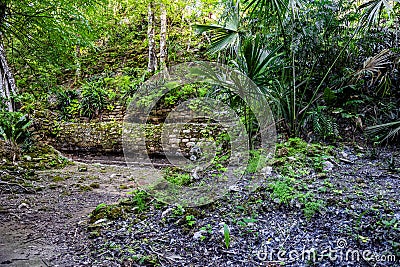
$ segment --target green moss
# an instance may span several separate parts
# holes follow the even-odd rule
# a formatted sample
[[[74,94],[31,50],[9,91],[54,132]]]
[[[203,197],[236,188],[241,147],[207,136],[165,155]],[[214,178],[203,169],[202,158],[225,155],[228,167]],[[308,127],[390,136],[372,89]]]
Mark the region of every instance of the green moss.
[[[124,212],[123,208],[115,204],[109,205],[102,203],[96,207],[96,208],[90,215],[90,223],[93,223],[101,219],[109,219],[114,220],[119,218],[123,216]]]
[[[331,153],[333,149],[331,146],[324,146],[320,144],[309,144],[303,140],[299,138],[290,138],[288,141],[277,145],[275,158],[273,161],[273,165],[277,167],[278,171],[282,174],[292,176],[300,176],[308,173],[312,169],[317,173],[323,172],[323,162],[331,157]]]
[[[92,191],[93,189],[91,186],[87,185],[79,185],[79,189],[82,191]]]
[[[65,180],[66,179],[58,175],[55,176],[53,176],[52,179],[53,182],[60,182]]]
[[[91,188],[96,189],[100,188],[100,184],[98,183],[91,183],[90,186]]]
[[[128,189],[128,186],[124,184],[123,184],[118,187],[123,190],[125,189]]]
[[[166,168],[164,171],[164,178],[171,183],[181,186],[183,185],[187,185],[191,182],[191,178],[190,174],[186,173],[181,173],[178,169],[172,168]]]

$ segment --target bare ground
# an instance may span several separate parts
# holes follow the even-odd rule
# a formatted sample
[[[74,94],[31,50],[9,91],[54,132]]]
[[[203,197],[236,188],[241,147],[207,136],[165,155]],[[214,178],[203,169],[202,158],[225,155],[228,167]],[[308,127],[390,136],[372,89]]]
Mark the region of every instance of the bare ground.
[[[38,171],[36,181],[32,182],[33,186],[40,191],[31,194],[15,192],[11,193],[3,189],[0,195],[0,218],[1,222],[0,235],[0,266],[74,266],[73,262],[79,255],[79,251],[86,252],[88,240],[86,234],[81,226],[86,223],[89,213],[100,203],[110,204],[127,195],[134,188],[133,176],[142,175],[143,170],[137,171],[120,166],[112,166],[90,165],[76,163],[63,169],[55,170]]]

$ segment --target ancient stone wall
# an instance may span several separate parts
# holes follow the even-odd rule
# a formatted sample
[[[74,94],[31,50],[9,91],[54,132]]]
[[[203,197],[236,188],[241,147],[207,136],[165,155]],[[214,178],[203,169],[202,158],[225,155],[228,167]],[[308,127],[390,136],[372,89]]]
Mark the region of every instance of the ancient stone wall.
[[[66,153],[88,152],[102,154],[108,153],[119,154],[123,153],[122,143],[124,116],[121,108],[118,113],[103,114],[102,121],[59,122],[55,119],[41,119],[36,134],[37,138],[46,141],[60,151]],[[149,117],[148,123],[144,125],[145,141],[142,142],[134,127],[125,127],[125,143],[130,150],[143,150],[143,143],[146,147],[147,153],[157,155],[176,155],[178,148],[187,155],[191,147],[197,142],[212,139],[221,132],[220,124],[214,123],[187,122],[178,127],[174,124],[166,124],[162,123],[170,110],[164,109],[153,111]],[[186,121],[187,114],[182,114]]]

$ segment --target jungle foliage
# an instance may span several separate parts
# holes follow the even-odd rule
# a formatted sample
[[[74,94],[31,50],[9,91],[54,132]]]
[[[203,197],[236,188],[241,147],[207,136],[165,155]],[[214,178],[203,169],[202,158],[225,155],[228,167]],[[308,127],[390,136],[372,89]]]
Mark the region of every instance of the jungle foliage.
[[[340,138],[338,130],[338,122],[345,120],[352,130],[364,129],[365,125],[384,124],[378,127],[369,128],[370,137],[377,140],[385,136],[385,131],[381,132],[375,130],[392,129],[386,139],[395,137],[398,132],[397,123],[392,121],[399,120],[399,9],[400,5],[398,1],[331,1],[327,0],[309,1],[296,0],[288,1],[242,0],[226,1],[218,20],[213,24],[194,26],[198,33],[207,36],[212,41],[208,47],[208,53],[217,54],[220,61],[230,65],[250,77],[258,86],[262,94],[268,98],[273,111],[282,131],[290,136],[311,135],[315,138],[328,139]]]
[[[165,6],[167,15],[167,66],[189,61],[202,60],[220,61],[249,76],[260,89],[260,95],[268,99],[280,132],[285,136],[301,136],[311,139],[335,140],[364,134],[364,130],[372,141],[392,141],[398,138],[400,113],[399,70],[399,1],[376,0],[369,1],[321,0],[314,1],[292,0],[275,1],[257,0],[226,0],[222,1],[204,0],[195,2],[161,0],[153,3],[155,23],[155,43],[158,50],[160,39],[160,16]],[[7,58],[15,77],[18,92],[13,98],[17,110],[34,117],[41,110],[48,110],[60,120],[78,120],[82,117],[89,119],[101,118],[102,113],[119,105],[126,105],[139,85],[152,75],[146,68],[148,57],[148,14],[149,0],[60,1],[44,0],[34,2],[6,0],[0,2],[1,17],[0,26]],[[212,86],[203,95],[222,99],[234,108],[243,119],[248,131],[257,133],[257,124],[252,114],[239,98]],[[168,99],[177,104],[182,93],[177,89]]]

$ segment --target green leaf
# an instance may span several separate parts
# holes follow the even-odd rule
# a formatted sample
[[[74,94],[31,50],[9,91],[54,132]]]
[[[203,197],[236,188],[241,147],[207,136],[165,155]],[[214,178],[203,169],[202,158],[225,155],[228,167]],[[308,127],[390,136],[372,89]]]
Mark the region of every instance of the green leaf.
[[[228,226],[224,223],[224,239],[226,248],[229,249],[230,245],[230,231]]]

